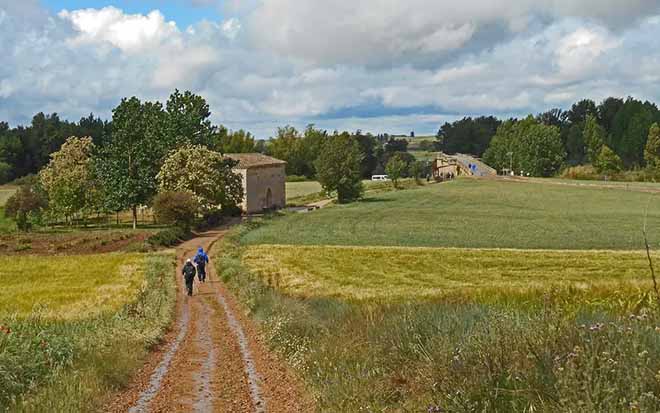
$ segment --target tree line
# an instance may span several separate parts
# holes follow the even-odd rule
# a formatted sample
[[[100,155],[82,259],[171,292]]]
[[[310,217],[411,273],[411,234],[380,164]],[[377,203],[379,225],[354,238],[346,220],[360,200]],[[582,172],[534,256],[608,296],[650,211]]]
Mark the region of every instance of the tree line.
[[[510,119],[503,121],[493,116],[472,118],[467,117],[452,123],[445,123],[436,134],[436,149],[449,153],[469,153],[480,157],[497,169],[512,169],[539,176],[555,175],[562,167],[591,164],[600,172],[611,173],[627,169],[640,169],[652,166],[654,130],[653,126],[660,122],[660,111],[654,103],[638,100],[631,97],[625,99],[610,97],[597,104],[588,98],[577,102],[568,110],[556,109],[522,119]]]

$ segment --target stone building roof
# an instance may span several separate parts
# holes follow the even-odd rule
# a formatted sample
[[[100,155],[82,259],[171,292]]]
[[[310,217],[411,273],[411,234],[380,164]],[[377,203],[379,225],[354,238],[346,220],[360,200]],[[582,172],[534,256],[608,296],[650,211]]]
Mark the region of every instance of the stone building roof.
[[[225,154],[225,156],[239,162],[236,168],[241,169],[247,169],[260,167],[285,165],[286,162],[269,156],[258,153],[242,153],[238,154]]]

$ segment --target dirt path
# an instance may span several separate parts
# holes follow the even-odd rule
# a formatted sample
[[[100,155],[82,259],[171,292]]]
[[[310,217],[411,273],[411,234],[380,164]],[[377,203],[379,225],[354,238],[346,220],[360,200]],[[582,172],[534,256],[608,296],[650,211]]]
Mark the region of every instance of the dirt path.
[[[196,282],[194,297],[185,295],[181,267],[186,258],[192,258],[199,246],[208,251],[214,243],[224,235],[224,230],[207,232],[195,239],[185,243],[177,249],[177,320],[174,328],[167,336],[164,344],[154,352],[141,371],[137,374],[128,390],[119,396],[106,411],[139,413],[144,412],[301,412],[313,410],[312,405],[303,394],[300,385],[280,360],[267,350],[251,320],[246,318],[235,300],[219,280],[211,263],[207,268],[207,283]]]

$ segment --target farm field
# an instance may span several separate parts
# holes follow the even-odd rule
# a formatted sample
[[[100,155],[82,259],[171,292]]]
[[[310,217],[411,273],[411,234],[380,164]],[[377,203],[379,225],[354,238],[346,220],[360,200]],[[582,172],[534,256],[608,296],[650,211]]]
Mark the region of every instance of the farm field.
[[[409,150],[408,152],[416,158],[416,160],[421,161],[430,161],[428,162],[435,160],[437,156],[437,152],[432,152],[417,150]]]
[[[0,295],[0,362],[3,372],[0,376],[0,405],[11,411],[93,411],[99,409],[110,394],[118,389],[142,363],[150,348],[163,336],[170,321],[175,300],[175,283],[171,276],[175,260],[171,253],[148,254],[108,254],[52,257],[48,256],[0,257],[0,281],[3,285]]]
[[[660,246],[660,204],[658,195],[633,191],[513,182],[494,180],[461,179],[446,184],[425,186],[416,190],[390,192],[369,196],[362,202],[324,209],[313,214],[293,215],[268,222],[258,229],[246,235],[243,241],[247,244],[278,244],[436,247],[545,249],[639,249],[643,247],[642,229],[648,209],[648,231],[652,246]]]
[[[301,182],[286,182],[286,195],[287,201],[318,193],[322,191],[322,188],[319,182],[315,181],[305,181]]]
[[[654,250],[658,248],[660,217],[655,194],[613,189],[465,179],[449,183],[396,192],[368,194],[364,202],[249,223],[237,229],[216,248],[218,271],[264,329],[269,342],[303,378],[316,397],[321,411],[450,412],[497,411],[588,411],[593,412],[660,411],[660,386],[651,373],[660,371],[660,311],[649,272],[641,232],[647,205],[649,233]]]
[[[22,318],[28,316],[37,305],[41,316],[58,319],[72,319],[85,318],[106,312],[115,312],[124,304],[134,299],[144,279],[145,267],[145,257],[138,254],[122,254],[118,253],[93,256],[42,256],[0,257],[0,281],[4,286],[0,294],[0,314],[12,314]]]
[[[328,297],[351,300],[387,299],[396,301],[410,299],[478,297],[485,299],[506,296],[528,296],[539,292],[562,288],[589,291],[609,292],[614,291],[636,292],[649,287],[648,262],[644,254],[636,252],[577,251],[491,250],[436,248],[288,246],[281,245],[262,245],[245,248],[242,260],[250,270],[287,294],[303,298]]]

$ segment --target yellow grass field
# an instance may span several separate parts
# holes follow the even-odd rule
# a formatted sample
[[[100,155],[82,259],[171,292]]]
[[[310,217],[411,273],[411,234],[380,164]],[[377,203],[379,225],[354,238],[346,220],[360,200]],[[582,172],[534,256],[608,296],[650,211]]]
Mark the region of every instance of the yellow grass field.
[[[243,262],[253,271],[271,284],[294,296],[309,297],[321,296],[345,299],[410,299],[445,297],[487,297],[491,294],[516,296],[559,288],[568,288],[595,294],[647,290],[651,287],[647,260],[644,252],[520,250],[430,248],[257,245],[245,248]]]
[[[107,312],[115,312],[124,304],[134,299],[145,280],[145,255],[112,253],[92,256],[36,256],[0,257],[0,314],[14,314],[22,318],[36,310],[49,318],[70,320],[81,319]]]

